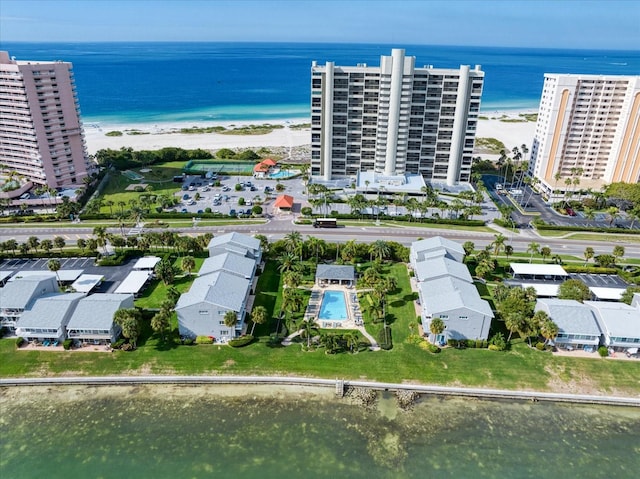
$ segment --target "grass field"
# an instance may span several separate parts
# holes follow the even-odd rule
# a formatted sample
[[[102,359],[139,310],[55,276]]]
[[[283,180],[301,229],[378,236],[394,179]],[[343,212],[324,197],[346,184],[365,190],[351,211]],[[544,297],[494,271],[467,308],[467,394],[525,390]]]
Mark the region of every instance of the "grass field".
[[[402,264],[388,266],[387,274],[395,275],[399,288],[389,296],[389,321],[393,330],[394,348],[390,351],[347,353],[327,355],[322,348],[307,353],[298,345],[271,347],[267,336],[274,331],[277,320],[274,316],[280,311],[280,275],[274,263],[269,263],[259,278],[259,293],[254,304],[266,306],[271,320],[266,324],[257,326],[255,331],[258,341],[239,349],[215,345],[184,346],[174,341],[164,341],[147,327],[139,341],[137,350],[130,352],[115,351],[111,353],[83,352],[16,351],[14,339],[0,339],[0,377],[22,376],[33,377],[60,375],[184,374],[201,375],[229,374],[278,375],[292,374],[311,377],[359,379],[367,379],[390,382],[414,382],[434,384],[533,390],[555,390],[634,395],[640,394],[640,378],[638,362],[561,357],[532,349],[520,341],[514,341],[511,351],[495,352],[483,349],[458,350],[445,348],[440,354],[432,354],[406,340],[411,332],[409,325],[415,318],[408,278]],[[148,298],[162,298],[162,290],[157,286],[149,292]]]

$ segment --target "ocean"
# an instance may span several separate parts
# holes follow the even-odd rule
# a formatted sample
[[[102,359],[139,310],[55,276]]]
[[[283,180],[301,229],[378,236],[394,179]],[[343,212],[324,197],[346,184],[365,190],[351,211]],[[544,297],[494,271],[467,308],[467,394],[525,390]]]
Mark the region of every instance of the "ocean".
[[[620,74],[640,75],[640,51],[611,51],[411,45],[267,43],[19,43],[1,42],[0,48],[20,60],[72,61],[83,122],[124,123],[263,121],[290,119],[308,119],[310,114],[310,66],[314,59],[320,64],[333,60],[337,65],[379,64],[380,55],[390,55],[391,48],[405,48],[407,55],[416,56],[416,66],[431,65],[437,68],[458,68],[460,64],[481,65],[486,74],[482,105],[482,111],[537,109],[545,73]]]
[[[425,397],[409,411],[398,410],[392,393],[382,393],[375,408],[367,408],[345,399],[335,399],[331,392],[319,394],[304,388],[289,390],[244,386],[154,386],[32,387],[0,390],[0,477],[20,479],[151,478],[304,478],[395,479],[418,478],[528,478],[553,479],[560,477],[635,479],[640,468],[640,411],[636,408]]]

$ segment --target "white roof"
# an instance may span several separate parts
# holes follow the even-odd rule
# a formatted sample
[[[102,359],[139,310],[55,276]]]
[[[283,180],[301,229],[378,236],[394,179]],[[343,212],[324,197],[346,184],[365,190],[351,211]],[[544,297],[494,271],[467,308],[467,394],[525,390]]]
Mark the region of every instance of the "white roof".
[[[87,293],[89,292],[105,278],[101,275],[82,274],[71,286],[72,289],[78,292]]]
[[[98,293],[86,297],[80,300],[67,325],[67,329],[110,329],[113,323],[113,318],[116,311],[122,308],[129,309],[134,307],[133,295],[129,294],[120,295],[118,294],[104,294]]]
[[[619,301],[622,295],[626,290],[626,288],[617,288],[595,287],[589,287],[589,289],[596,298],[603,300],[614,300]]]
[[[3,282],[9,278],[13,273],[13,271],[8,271],[2,270],[4,271],[0,271],[0,283]]]
[[[255,268],[256,260],[245,256],[229,252],[216,255],[209,258],[205,259],[198,273],[199,276],[222,270],[247,278],[251,278]]]
[[[441,278],[418,283],[422,293],[423,303],[423,307],[426,312],[435,316],[440,313],[460,308],[466,308],[480,313],[493,318],[493,313],[488,302],[481,298],[474,284],[466,282],[454,277],[449,276]]]
[[[34,270],[20,271],[8,280],[10,281],[14,281],[19,278],[48,276],[56,278],[62,282],[69,282],[74,281],[82,274],[84,270],[61,270],[63,269],[57,271],[57,277],[56,273],[49,270]]]
[[[426,251],[438,250],[443,248],[450,251],[463,255],[465,254],[464,248],[459,243],[440,236],[435,236],[425,239],[416,241],[411,244],[411,250],[416,253],[420,253]]]
[[[542,264],[520,263],[510,263],[511,268],[515,274],[536,275],[545,275],[568,276],[568,274],[561,265],[551,264]]]
[[[134,270],[147,269],[154,269],[157,263],[161,262],[161,258],[153,256],[146,256],[141,258],[137,261],[133,267]]]
[[[204,302],[221,306],[224,308],[238,312],[242,309],[246,296],[251,284],[249,280],[234,274],[221,270],[201,276],[195,279],[189,291],[181,295],[175,307],[176,310]]]
[[[58,293],[43,297],[37,299],[31,309],[24,312],[16,324],[16,328],[34,328],[57,329],[63,324],[63,322],[75,308],[78,301],[85,296],[83,293],[67,293],[57,294]]]
[[[601,324],[607,331],[610,337],[635,338],[640,338],[640,311],[633,307],[621,302],[597,301],[586,301],[583,303],[593,309],[597,318]]]
[[[533,287],[536,291],[537,296],[554,297],[558,296],[559,286],[561,285],[556,284],[534,283],[521,283],[521,288],[525,289],[529,287]]]
[[[418,281],[422,281],[447,276],[452,276],[467,282],[472,283],[473,281],[468,269],[465,264],[453,260],[444,256],[438,256],[425,259],[416,263],[415,268],[416,277]]]
[[[147,281],[151,275],[151,273],[147,271],[139,271],[131,271],[129,274],[122,282],[114,292],[116,294],[136,294],[140,291]]]
[[[560,332],[568,334],[580,334],[600,337],[601,332],[591,308],[574,300],[565,300],[553,298],[554,299],[539,299],[536,304],[535,311],[544,310],[557,325]]]

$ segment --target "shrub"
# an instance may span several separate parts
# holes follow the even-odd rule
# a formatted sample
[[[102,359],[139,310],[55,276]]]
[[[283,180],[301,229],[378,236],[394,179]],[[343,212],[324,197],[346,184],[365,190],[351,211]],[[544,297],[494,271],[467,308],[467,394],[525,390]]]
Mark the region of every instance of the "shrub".
[[[454,348],[458,347],[458,340],[454,339],[448,339],[447,341],[447,345]]]
[[[608,348],[604,346],[600,346],[598,349],[598,354],[602,357],[607,357],[609,353],[608,352]]]
[[[195,341],[194,340],[193,338],[186,338],[182,340],[182,344],[185,345],[189,346],[193,345]]]
[[[475,342],[475,348],[479,349],[483,348],[483,341],[479,339],[476,339]]]
[[[131,351],[133,350],[133,346],[132,344],[127,342],[128,343],[124,343],[121,348],[122,351]]]
[[[542,351],[545,349],[545,344],[542,342],[537,342],[535,346],[537,350]]]
[[[213,344],[214,340],[212,337],[204,336],[197,336],[195,340],[195,343],[198,344]]]
[[[229,341],[228,342],[229,346],[234,347],[241,347],[249,344],[254,341],[254,337],[251,335],[245,335],[238,338],[235,338]]]
[[[433,344],[429,343],[428,346],[429,353],[430,352],[436,354],[441,352],[441,348]]]
[[[502,351],[506,349],[507,344],[503,334],[501,333],[497,333],[491,337],[488,343],[488,349],[495,351]]]
[[[379,344],[380,348],[384,350],[389,350],[393,348],[391,328],[387,324],[387,326],[383,328],[379,331],[377,339]]]
[[[63,346],[64,350],[70,350],[73,344],[73,340],[71,339],[67,339],[63,341]]]
[[[126,339],[122,338],[111,344],[111,348],[114,349],[121,349],[124,344],[126,343]]]
[[[474,340],[469,339],[465,341],[467,349],[468,348],[475,348],[476,346],[476,341]]]
[[[243,197],[239,197],[238,200],[238,205],[242,206],[245,205],[245,199]]]
[[[17,348],[19,348],[25,343],[25,339],[22,337],[17,337],[15,343]]]

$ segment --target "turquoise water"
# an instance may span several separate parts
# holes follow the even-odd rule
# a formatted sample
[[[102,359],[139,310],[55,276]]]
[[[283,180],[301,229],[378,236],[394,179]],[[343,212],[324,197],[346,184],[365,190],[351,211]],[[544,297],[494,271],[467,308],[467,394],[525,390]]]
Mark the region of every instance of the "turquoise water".
[[[457,68],[461,65],[481,65],[486,74],[481,107],[484,112],[508,108],[538,108],[545,72],[556,73],[637,75],[640,70],[640,51],[614,51],[392,44],[284,43],[124,42],[84,43],[28,43],[2,42],[2,49],[19,60],[61,60],[72,62],[83,121],[106,123],[137,123],[189,121],[266,121],[276,119],[310,118],[310,70],[313,59],[321,65],[333,60],[336,65],[351,66],[361,63],[378,66],[382,55],[390,55],[391,48],[405,48],[407,55],[416,56],[416,66],[431,64],[438,68]]]
[[[344,293],[341,291],[329,291],[324,291],[319,315],[319,319],[324,320],[345,320],[348,318],[346,302]]]
[[[286,171],[284,170],[277,171],[279,172],[269,174],[269,178],[274,179],[281,179],[288,178],[297,174],[297,172]]]
[[[398,411],[393,396],[386,392],[371,409],[347,399],[335,399],[330,388],[317,394],[314,390],[226,386],[123,386],[115,387],[6,388],[0,391],[0,475],[3,479],[170,478],[356,478],[537,478],[544,479],[561,477],[635,479],[640,465],[640,409],[535,403],[521,403],[428,397],[419,401],[410,412]]]

